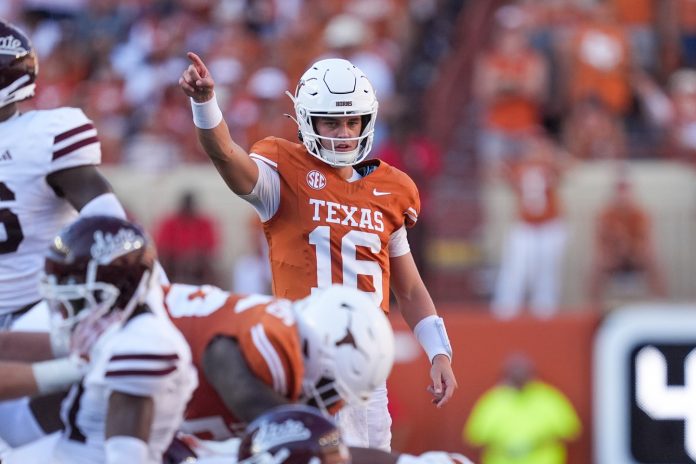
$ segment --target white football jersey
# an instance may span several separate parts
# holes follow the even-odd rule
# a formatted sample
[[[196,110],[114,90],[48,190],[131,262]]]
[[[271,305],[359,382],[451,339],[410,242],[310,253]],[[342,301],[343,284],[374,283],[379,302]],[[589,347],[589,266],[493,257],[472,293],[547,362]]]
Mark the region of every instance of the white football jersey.
[[[75,108],[60,108],[51,110],[32,111],[14,116],[8,120],[0,123],[0,315],[11,312],[40,299],[38,285],[46,251],[55,234],[78,214],[70,204],[56,194],[46,181],[46,176],[53,172],[78,166],[99,164],[101,160],[101,151],[95,127],[82,110]]]
[[[147,464],[161,464],[162,457],[183,419],[185,407],[197,385],[197,376],[191,360],[190,350],[183,337],[161,311],[139,315],[129,321],[125,326],[112,328],[102,335],[93,349],[89,370],[81,384],[73,386],[62,405],[61,414],[65,428],[53,451],[50,462],[80,464],[105,462],[105,428],[110,394],[114,391],[154,398],[154,411],[148,447],[149,451]]]

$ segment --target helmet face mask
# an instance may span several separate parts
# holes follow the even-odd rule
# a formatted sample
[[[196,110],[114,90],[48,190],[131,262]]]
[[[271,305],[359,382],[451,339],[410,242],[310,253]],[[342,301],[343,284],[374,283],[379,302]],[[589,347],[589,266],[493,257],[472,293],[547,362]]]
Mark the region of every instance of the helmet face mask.
[[[140,304],[144,302],[150,287],[156,254],[152,243],[142,230],[127,221],[108,216],[91,216],[81,218],[61,231],[54,240],[45,260],[45,273],[40,286],[41,295],[48,302],[52,315],[52,330],[58,336],[70,336],[77,328],[88,329],[91,324],[117,323],[126,320]]]
[[[33,97],[35,90],[35,82],[38,72],[38,61],[29,37],[18,28],[7,22],[0,20],[0,108],[19,101]]]
[[[301,139],[310,154],[335,167],[354,165],[365,159],[372,147],[378,104],[373,88],[364,74],[347,60],[339,59],[325,59],[313,64],[300,79],[294,96],[287,92],[293,102]],[[345,138],[322,136],[317,131],[315,118],[346,117],[358,115],[361,119],[361,129],[358,136]],[[357,145],[353,150],[338,150],[335,145],[346,143]]]
[[[344,398],[349,395],[347,393],[341,394],[337,385],[336,379],[325,377],[321,377],[315,382],[306,378],[303,382],[303,402],[308,405],[317,408],[325,414],[330,415],[336,414],[345,403]]]
[[[111,311],[120,293],[117,287],[109,283],[96,281],[96,264],[93,260],[89,265],[86,281],[79,283],[73,277],[69,277],[66,281],[60,282],[56,275],[45,275],[40,285],[42,297],[48,301],[51,312],[55,315],[54,322],[57,329],[70,331],[89,316],[99,318],[104,316]]]

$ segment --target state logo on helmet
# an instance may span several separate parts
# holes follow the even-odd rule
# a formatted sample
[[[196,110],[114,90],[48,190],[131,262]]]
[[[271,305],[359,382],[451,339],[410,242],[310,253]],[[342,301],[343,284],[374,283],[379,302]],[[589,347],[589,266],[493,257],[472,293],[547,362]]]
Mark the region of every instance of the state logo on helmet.
[[[35,92],[35,82],[38,72],[38,61],[31,42],[27,35],[17,27],[6,21],[0,19],[0,108],[12,103],[33,97]]]
[[[341,438],[339,430],[333,420],[323,415],[316,409],[304,405],[292,404],[277,407],[260,416],[248,425],[241,441],[238,452],[238,464],[264,464],[268,463],[279,464],[348,464],[350,460],[348,450]]]

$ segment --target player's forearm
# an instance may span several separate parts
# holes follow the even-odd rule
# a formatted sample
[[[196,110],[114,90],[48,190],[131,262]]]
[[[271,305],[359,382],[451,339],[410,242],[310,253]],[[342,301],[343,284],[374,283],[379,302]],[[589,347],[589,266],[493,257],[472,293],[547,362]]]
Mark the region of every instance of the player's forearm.
[[[411,328],[428,357],[432,363],[438,354],[446,355],[451,361],[452,351],[443,319],[438,316],[433,301],[421,280],[420,285],[416,285],[408,292],[402,292],[401,297],[397,296],[397,300],[404,319]]]
[[[0,359],[7,361],[18,361],[31,362],[47,360],[54,358],[54,353],[49,334],[45,332],[0,332]]]
[[[198,139],[201,145],[230,189],[238,195],[244,195],[250,193],[254,186],[258,177],[258,169],[256,165],[242,148],[232,140],[227,125],[224,120],[213,129],[205,129],[197,128]]]
[[[421,285],[414,285],[407,291],[403,291],[396,294],[396,299],[403,318],[412,330],[413,330],[420,321],[429,316],[438,315],[435,306],[425,286],[421,282]]]
[[[24,396],[33,396],[38,393],[38,389],[31,364],[16,362],[8,362],[2,361],[0,364],[0,400],[7,400]]]
[[[6,400],[26,396],[44,395],[57,392],[66,391],[73,383],[77,382],[82,378],[84,371],[84,363],[79,359],[72,357],[67,357],[32,364],[28,363],[8,361],[0,361],[0,400]]]

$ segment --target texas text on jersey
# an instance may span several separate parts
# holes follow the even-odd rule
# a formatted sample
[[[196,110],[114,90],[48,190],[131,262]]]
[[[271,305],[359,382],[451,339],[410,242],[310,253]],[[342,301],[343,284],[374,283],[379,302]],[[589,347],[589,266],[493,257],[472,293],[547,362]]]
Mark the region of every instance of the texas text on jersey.
[[[280,198],[278,211],[263,225],[269,235],[273,237],[269,248],[273,275],[274,295],[295,300],[310,294],[313,288],[324,288],[336,282],[370,293],[377,304],[387,311],[389,306],[390,259],[406,253],[408,249],[394,249],[393,237],[416,223],[420,209],[420,201],[416,186],[406,174],[381,161],[367,161],[355,166],[357,171],[366,170],[370,173],[352,182],[346,182],[333,167],[308,154],[303,145],[276,138],[268,138],[254,144],[251,155],[261,170],[271,169],[277,172],[280,180]],[[302,246],[298,246],[297,237],[302,237]]]

